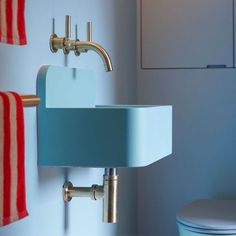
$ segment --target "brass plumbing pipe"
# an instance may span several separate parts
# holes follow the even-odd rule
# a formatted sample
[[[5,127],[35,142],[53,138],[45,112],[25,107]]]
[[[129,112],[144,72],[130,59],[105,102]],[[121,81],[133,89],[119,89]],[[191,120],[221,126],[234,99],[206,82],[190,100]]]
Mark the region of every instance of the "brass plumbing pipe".
[[[103,207],[103,222],[110,223],[116,223],[117,221],[117,204],[118,176],[115,168],[106,168],[105,171],[104,179],[104,183],[103,188],[104,188]]]
[[[72,183],[68,181],[64,183],[63,187],[63,191],[64,201],[67,202],[71,201],[73,197],[88,197],[92,200],[96,200],[103,199],[103,222],[106,223],[116,223],[117,221],[117,201],[118,183],[118,179],[117,170],[114,168],[106,168],[105,173],[103,177],[103,186],[97,185],[93,185],[90,187],[74,187]]]
[[[28,95],[20,95],[24,107],[30,107],[37,106],[40,102],[40,97],[35,95],[30,95],[30,94]]]

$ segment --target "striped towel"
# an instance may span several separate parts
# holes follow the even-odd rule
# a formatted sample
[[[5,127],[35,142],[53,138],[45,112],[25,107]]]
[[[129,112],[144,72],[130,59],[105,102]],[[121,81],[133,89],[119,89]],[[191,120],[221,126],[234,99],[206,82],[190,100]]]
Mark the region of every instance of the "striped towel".
[[[6,225],[22,218],[28,215],[26,207],[25,184],[24,161],[24,124],[23,107],[22,102],[20,96],[15,93],[11,92],[4,93],[0,91],[0,226]]]
[[[25,24],[24,14],[25,4],[25,0],[0,0],[0,42],[11,44],[23,45],[27,43],[26,41]]]

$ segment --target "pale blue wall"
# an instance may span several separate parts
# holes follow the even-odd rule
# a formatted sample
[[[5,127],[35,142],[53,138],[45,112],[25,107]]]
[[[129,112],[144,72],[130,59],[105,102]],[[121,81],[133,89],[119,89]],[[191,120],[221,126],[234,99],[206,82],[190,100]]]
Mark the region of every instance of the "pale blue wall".
[[[64,34],[64,16],[69,13],[72,17],[72,23],[78,23],[79,29],[79,37],[84,40],[86,36],[86,21],[93,21],[94,31],[93,38],[107,49],[111,56],[114,66],[114,71],[110,73],[104,72],[102,61],[96,54],[91,52],[76,59],[73,54],[68,57],[68,66],[94,68],[97,75],[97,103],[135,103],[136,54],[135,21],[135,0],[75,0],[71,1],[45,0],[41,1],[29,0],[26,4],[26,24],[28,40],[28,45],[23,47],[0,45],[0,76],[0,90],[12,90],[22,93],[35,93],[37,71],[42,64],[50,64],[63,65],[65,61],[62,53],[52,54],[49,49],[48,42],[52,27],[52,17],[56,18],[56,32],[59,36]],[[23,220],[0,229],[0,236],[45,236],[53,235],[57,236],[94,235],[98,236],[127,235],[136,234],[136,212],[135,208],[136,174],[134,170],[120,170],[119,223],[116,225],[102,224],[102,202],[94,202],[89,199],[74,199],[66,209],[62,200],[61,187],[66,176],[76,184],[85,186],[95,183],[101,184],[103,171],[98,169],[83,169],[79,168],[67,170],[58,168],[41,168],[37,167],[36,118],[36,108],[27,108],[25,113],[26,159],[27,203],[30,216]],[[131,186],[132,191],[128,190]]]
[[[138,170],[138,182],[139,186],[138,191],[138,231],[139,235],[166,236],[178,235],[175,220],[176,211],[184,205],[196,199],[209,198],[236,198],[236,176],[235,172],[236,154],[236,69],[218,69],[212,70],[208,69],[190,70],[142,70],[138,69],[138,91],[139,103],[144,104],[169,104],[173,105],[173,154],[168,157],[161,160],[147,168],[142,168]],[[153,30],[152,25],[149,30]],[[140,47],[137,47],[139,52]]]

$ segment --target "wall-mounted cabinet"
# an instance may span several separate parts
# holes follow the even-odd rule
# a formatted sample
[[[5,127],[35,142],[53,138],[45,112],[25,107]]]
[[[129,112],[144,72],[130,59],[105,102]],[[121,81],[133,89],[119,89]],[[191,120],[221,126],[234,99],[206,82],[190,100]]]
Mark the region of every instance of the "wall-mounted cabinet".
[[[234,34],[233,0],[141,0],[140,16],[141,38],[141,63],[143,69],[174,68],[206,68],[207,66],[220,67],[233,67],[234,61],[233,57],[234,55]]]

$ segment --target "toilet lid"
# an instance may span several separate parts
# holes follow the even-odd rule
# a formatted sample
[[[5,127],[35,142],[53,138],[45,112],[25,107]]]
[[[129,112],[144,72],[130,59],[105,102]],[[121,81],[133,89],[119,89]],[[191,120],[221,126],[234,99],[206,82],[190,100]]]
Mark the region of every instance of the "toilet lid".
[[[177,222],[184,226],[188,228],[192,228],[192,231],[202,231],[200,232],[207,231],[216,232],[220,233],[220,231],[231,231],[231,233],[236,233],[236,200],[197,200],[187,205],[181,209],[177,214]]]

